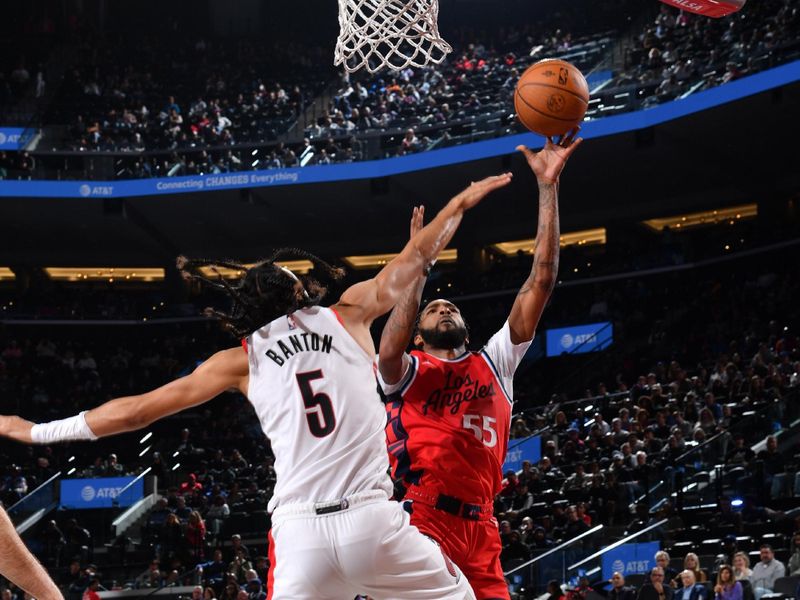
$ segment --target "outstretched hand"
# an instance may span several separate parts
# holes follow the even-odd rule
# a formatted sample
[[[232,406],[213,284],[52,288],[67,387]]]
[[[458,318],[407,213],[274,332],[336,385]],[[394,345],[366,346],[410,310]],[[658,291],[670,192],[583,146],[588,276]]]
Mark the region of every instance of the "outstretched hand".
[[[534,152],[522,144],[516,148],[524,154],[529,165],[535,174],[539,183],[553,184],[558,182],[561,173],[568,159],[584,139],[575,137],[581,128],[576,127],[564,136],[557,142],[553,140],[552,136],[548,136],[546,144],[540,152]]]
[[[457,195],[454,199],[459,200],[464,210],[470,209],[477,205],[481,200],[494,190],[504,187],[510,183],[512,179],[512,174],[508,172],[495,176],[491,176],[477,182],[473,182],[470,186]]]

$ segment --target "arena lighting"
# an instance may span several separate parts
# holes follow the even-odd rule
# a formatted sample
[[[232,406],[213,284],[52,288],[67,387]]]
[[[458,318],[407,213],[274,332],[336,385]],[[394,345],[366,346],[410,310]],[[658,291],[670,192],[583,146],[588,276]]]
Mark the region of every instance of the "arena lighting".
[[[9,280],[15,280],[15,274],[7,267],[0,267],[0,281]]]
[[[560,247],[572,246],[599,245],[606,243],[606,228],[596,228],[594,229],[565,233],[560,236]],[[520,251],[529,254],[533,253],[535,246],[535,238],[521,240],[496,243],[490,247],[508,256],[515,255]]]
[[[83,281],[107,281],[111,283],[118,281],[155,282],[164,280],[165,270],[160,268],[94,267],[87,268],[79,267],[45,267],[45,271],[51,280],[76,282]]]
[[[153,434],[152,432],[148,432],[147,434],[140,439],[139,444],[142,444],[146,442]]]
[[[221,276],[225,279],[234,279],[242,277],[244,273],[243,271],[221,267],[217,267],[203,266],[198,269],[205,277],[212,278]],[[306,274],[313,269],[313,263],[309,260],[298,260],[294,261],[282,261],[275,263],[281,266],[285,267],[297,274]],[[243,265],[247,268],[253,267],[256,263],[250,263]]]
[[[644,225],[656,232],[660,232],[667,227],[674,231],[683,230],[694,227],[713,225],[724,223],[733,224],[738,221],[754,218],[758,215],[758,208],[756,203],[725,208],[653,219],[643,221]]]
[[[741,498],[733,498],[731,501],[731,506],[735,508],[737,508],[741,507],[744,503],[743,499]]]
[[[386,254],[362,255],[347,256],[342,258],[352,269],[376,269],[382,267],[398,255],[395,253],[388,253]],[[457,249],[446,249],[441,252],[437,261],[439,263],[451,263],[457,261]]]

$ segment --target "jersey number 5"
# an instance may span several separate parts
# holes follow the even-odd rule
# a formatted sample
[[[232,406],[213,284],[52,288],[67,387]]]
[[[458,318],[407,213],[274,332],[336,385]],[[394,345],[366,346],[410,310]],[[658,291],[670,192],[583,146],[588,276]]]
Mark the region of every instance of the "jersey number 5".
[[[306,417],[310,431],[315,437],[322,438],[332,433],[336,424],[335,416],[330,397],[326,394],[321,392],[315,393],[311,386],[311,381],[323,378],[323,374],[321,370],[309,371],[311,372],[298,373],[296,376],[304,404]]]
[[[472,430],[477,439],[490,448],[495,447],[497,443],[497,434],[493,425],[496,423],[496,419],[491,417],[472,414],[463,414],[463,428]]]

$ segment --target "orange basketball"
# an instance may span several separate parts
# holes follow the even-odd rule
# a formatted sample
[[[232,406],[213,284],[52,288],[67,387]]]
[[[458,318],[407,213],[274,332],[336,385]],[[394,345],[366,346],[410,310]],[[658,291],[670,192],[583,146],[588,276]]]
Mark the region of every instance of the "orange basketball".
[[[581,71],[568,62],[558,59],[546,59],[533,64],[521,75],[516,87],[514,97],[515,110],[521,122],[530,130],[544,136],[552,136],[563,135],[581,123],[587,110],[589,98],[589,91],[587,82]]]

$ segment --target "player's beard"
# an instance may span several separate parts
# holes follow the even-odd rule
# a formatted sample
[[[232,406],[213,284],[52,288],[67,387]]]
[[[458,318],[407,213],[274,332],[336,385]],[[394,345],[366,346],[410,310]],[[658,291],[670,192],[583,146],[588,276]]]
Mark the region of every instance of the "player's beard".
[[[460,347],[465,344],[467,336],[467,331],[466,327],[462,325],[443,329],[438,328],[438,326],[431,329],[426,329],[420,328],[419,333],[426,345],[434,348],[452,350]]]

